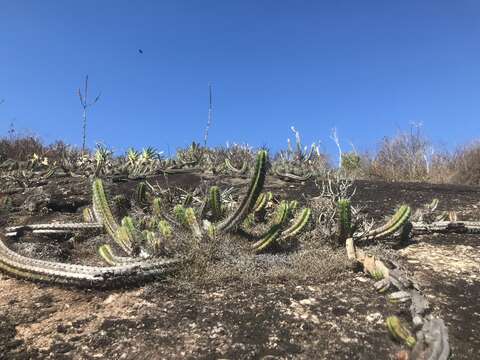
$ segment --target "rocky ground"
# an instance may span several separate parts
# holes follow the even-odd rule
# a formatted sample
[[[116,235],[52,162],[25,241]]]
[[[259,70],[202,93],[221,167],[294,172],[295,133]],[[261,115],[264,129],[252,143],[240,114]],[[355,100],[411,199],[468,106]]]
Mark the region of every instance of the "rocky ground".
[[[171,358],[216,359],[393,359],[403,347],[390,338],[384,324],[385,316],[396,315],[408,320],[408,309],[391,304],[373,289],[373,280],[361,273],[355,273],[342,263],[343,250],[331,250],[326,246],[319,249],[325,262],[332,264],[316,277],[308,276],[289,279],[284,273],[264,279],[254,277],[245,279],[225,276],[220,280],[199,282],[173,276],[140,286],[110,290],[96,290],[69,288],[29,282],[0,274],[0,357],[7,359],[167,359]],[[443,234],[418,236],[410,244],[400,247],[393,244],[390,251],[423,289],[436,314],[444,319],[448,327],[454,359],[480,359],[480,235]],[[402,202],[419,207],[435,197],[440,200],[440,210],[456,210],[462,219],[480,219],[480,188],[456,186],[417,184],[391,184],[361,181],[357,183],[355,202],[374,218],[381,219]],[[90,202],[89,183],[81,178],[65,178],[12,195],[14,209],[0,215],[0,226],[80,218],[79,211]],[[34,254],[38,257],[48,256],[70,262],[94,263],[94,240],[41,238],[35,240]],[[290,198],[302,198],[319,195],[313,183],[293,185],[268,178],[267,187]],[[193,175],[171,175],[170,185],[194,186],[201,178]],[[111,186],[112,194],[130,191],[132,183],[118,183]],[[225,178],[221,180],[224,185],[244,184],[246,180]],[[9,245],[20,251],[33,251],[20,241]]]

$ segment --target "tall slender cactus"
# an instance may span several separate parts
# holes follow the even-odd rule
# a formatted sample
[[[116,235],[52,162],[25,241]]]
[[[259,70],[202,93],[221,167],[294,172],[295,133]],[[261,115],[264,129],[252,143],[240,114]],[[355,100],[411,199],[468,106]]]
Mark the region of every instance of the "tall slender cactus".
[[[221,232],[227,232],[233,229],[242,223],[242,222],[254,206],[262,190],[265,181],[267,161],[267,151],[261,149],[258,153],[254,172],[247,193],[235,211],[228,217],[217,225],[217,230]]]
[[[338,208],[338,235],[339,241],[343,243],[346,239],[352,235],[352,222],[351,203],[349,199],[340,199],[337,204]]]

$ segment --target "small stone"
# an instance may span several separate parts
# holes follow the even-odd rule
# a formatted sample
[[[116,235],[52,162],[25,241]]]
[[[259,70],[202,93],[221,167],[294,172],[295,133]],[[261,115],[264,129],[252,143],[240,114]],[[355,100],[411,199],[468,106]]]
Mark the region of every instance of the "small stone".
[[[374,313],[367,315],[366,320],[371,323],[377,323],[382,321],[382,317],[381,313],[377,312],[375,313]]]

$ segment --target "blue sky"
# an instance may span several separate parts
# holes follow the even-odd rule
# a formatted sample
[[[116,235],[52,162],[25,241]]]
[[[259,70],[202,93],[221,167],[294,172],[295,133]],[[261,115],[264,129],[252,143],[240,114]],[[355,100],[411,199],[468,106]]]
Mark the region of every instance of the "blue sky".
[[[90,76],[90,91],[92,95],[102,92],[102,97],[90,111],[88,137],[90,147],[99,140],[121,152],[129,146],[140,147],[150,145],[165,151],[202,139],[208,111],[208,83],[212,82],[214,93],[214,117],[209,140],[210,145],[222,145],[227,141],[269,146],[274,149],[284,147],[292,125],[299,129],[306,143],[321,140],[326,150],[335,151],[329,137],[330,129],[336,127],[344,147],[351,141],[360,149],[373,149],[381,137],[409,127],[412,122],[421,122],[426,134],[439,143],[446,143],[452,147],[480,136],[480,2],[475,0],[413,0],[250,1],[140,1],[0,0],[0,99],[6,99],[0,107],[0,135],[5,135],[12,120],[17,129],[31,131],[49,142],[59,138],[73,144],[81,145],[81,108],[76,92],[86,74]]]

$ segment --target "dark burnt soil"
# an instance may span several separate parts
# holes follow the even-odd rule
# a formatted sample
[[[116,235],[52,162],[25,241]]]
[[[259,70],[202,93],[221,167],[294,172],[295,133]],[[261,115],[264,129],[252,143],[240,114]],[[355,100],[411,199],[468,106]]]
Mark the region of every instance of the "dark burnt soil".
[[[62,358],[69,359],[157,359],[170,358],[213,359],[391,359],[403,347],[389,338],[384,323],[385,316],[396,314],[408,320],[408,309],[391,304],[373,290],[373,280],[339,265],[333,273],[316,278],[300,276],[293,281],[283,277],[243,281],[234,276],[218,281],[197,283],[171,277],[141,286],[111,290],[95,290],[68,288],[28,282],[0,273],[0,357],[8,359]],[[423,289],[436,314],[446,320],[455,359],[472,359],[480,357],[480,235],[424,235],[403,247],[385,251],[393,254]],[[463,219],[480,219],[480,188],[440,185],[367,182],[357,182],[356,205],[362,206],[367,214],[378,220],[390,215],[395,207],[404,202],[414,206],[421,206],[436,197],[440,200],[439,210],[456,210]],[[12,195],[14,209],[0,214],[0,226],[49,221],[79,220],[82,207],[90,203],[89,183],[82,179],[53,179],[50,184]],[[36,257],[89,264],[100,263],[93,253],[103,235],[93,234],[89,237],[23,239],[9,245],[20,251]],[[313,183],[299,185],[268,178],[267,187],[283,197],[303,199],[319,194]],[[190,189],[213,178],[190,175],[168,176],[168,185]],[[111,195],[123,193],[131,195],[135,181],[108,184]],[[246,184],[248,179],[223,177],[218,180],[222,186],[236,186]],[[165,179],[160,177],[150,181],[165,186]],[[325,261],[338,261],[338,256],[329,257],[326,250]],[[29,249],[32,240],[36,245]]]

